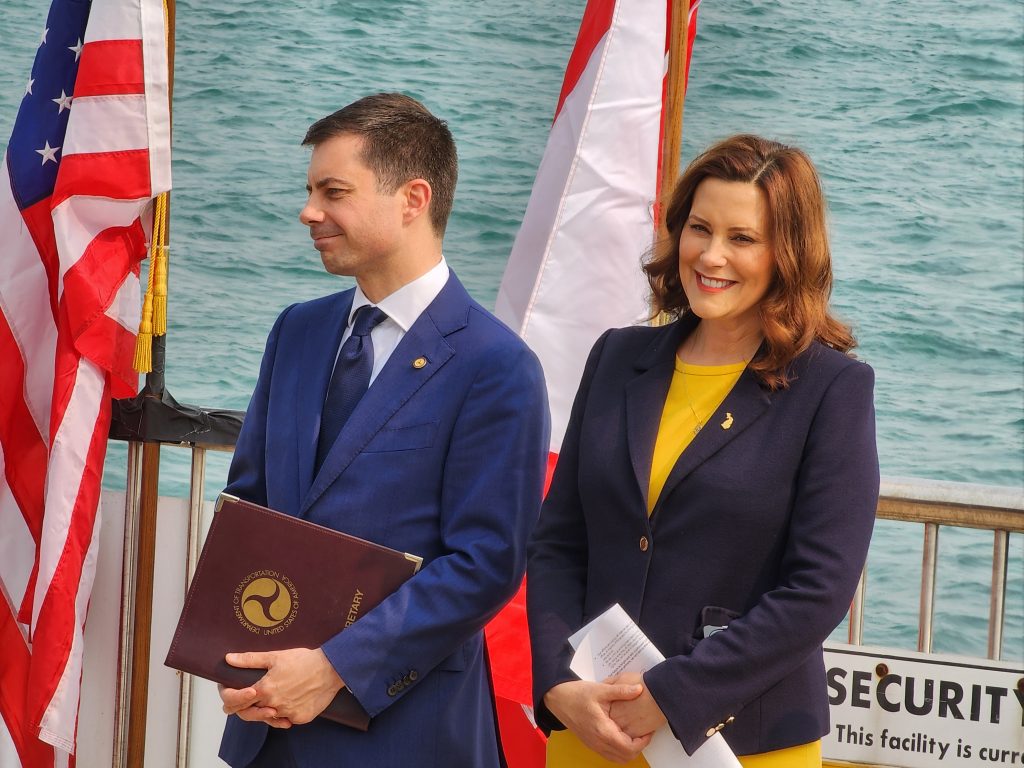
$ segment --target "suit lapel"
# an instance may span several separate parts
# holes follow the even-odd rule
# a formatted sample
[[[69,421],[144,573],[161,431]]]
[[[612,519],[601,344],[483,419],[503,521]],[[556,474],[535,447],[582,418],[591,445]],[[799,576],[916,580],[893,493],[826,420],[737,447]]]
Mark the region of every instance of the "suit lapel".
[[[307,328],[303,340],[303,350],[298,372],[300,389],[296,398],[296,431],[299,478],[302,488],[300,493],[304,494],[313,481],[313,473],[321,416],[341,339],[346,327],[354,295],[354,289],[337,294],[337,300],[329,304],[326,317],[314,327]]]
[[[378,432],[410,398],[451,359],[455,352],[445,337],[468,322],[469,298],[453,273],[441,292],[416,321],[402,339],[346,423],[302,502],[299,515],[304,516],[320,496],[338,478]],[[422,357],[427,363],[417,368],[413,362]],[[319,408],[324,404],[321,396]]]

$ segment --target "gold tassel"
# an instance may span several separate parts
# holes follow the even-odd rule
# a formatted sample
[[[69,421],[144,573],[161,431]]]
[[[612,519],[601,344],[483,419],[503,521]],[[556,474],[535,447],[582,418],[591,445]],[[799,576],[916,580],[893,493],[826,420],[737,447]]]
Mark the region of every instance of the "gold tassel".
[[[168,275],[167,238],[167,193],[158,196],[155,216],[153,257],[151,265],[155,274],[152,284],[154,300],[153,307],[153,336],[165,335],[167,328],[167,279]]]
[[[167,258],[166,254],[167,210],[167,193],[157,196],[154,207],[153,229],[151,241],[147,291],[144,297],[133,365],[138,373],[149,373],[152,369],[152,341],[154,336],[166,334]]]
[[[167,330],[167,264],[166,247],[162,246],[159,252],[154,258],[152,266],[155,273],[153,293],[153,336],[165,335]]]
[[[144,300],[140,325],[137,337],[133,366],[138,373],[149,373],[152,369],[152,326],[153,304],[151,294],[147,291]]]

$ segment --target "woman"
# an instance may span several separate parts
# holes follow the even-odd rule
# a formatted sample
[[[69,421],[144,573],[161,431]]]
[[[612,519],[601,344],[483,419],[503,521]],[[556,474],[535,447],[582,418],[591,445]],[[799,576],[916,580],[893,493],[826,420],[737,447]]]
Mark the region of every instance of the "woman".
[[[848,353],[855,343],[850,331],[828,312],[832,275],[820,181],[808,157],[800,150],[745,134],[724,140],[695,159],[667,202],[668,237],[645,266],[656,308],[678,318],[669,325],[611,330],[599,339],[588,359],[547,500],[531,542],[528,598],[537,722],[549,730],[548,765],[582,768],[615,762],[646,765],[639,753],[666,722],[689,754],[719,730],[746,768],[821,766],[820,739],[830,728],[821,644],[846,613],[865,559],[874,517],[879,483],[872,398],[873,371]],[[603,683],[580,682],[570,670],[568,636],[616,602],[623,606],[667,659],[647,672]]]

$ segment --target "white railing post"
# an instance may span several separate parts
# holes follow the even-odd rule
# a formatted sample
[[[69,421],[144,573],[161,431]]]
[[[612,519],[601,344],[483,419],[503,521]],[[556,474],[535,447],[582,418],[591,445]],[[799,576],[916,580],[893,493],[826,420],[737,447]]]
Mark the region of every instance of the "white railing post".
[[[143,443],[133,441],[128,443],[127,475],[122,562],[122,581],[120,615],[119,644],[112,768],[123,768],[127,765],[132,662],[132,649],[134,636],[135,588],[137,541],[137,530],[141,503],[142,463]]]
[[[852,645],[863,645],[863,633],[867,575],[867,564],[865,563],[850,607],[848,630],[848,642]]]
[[[1007,581],[1009,532],[1004,530],[995,530],[994,535],[992,572],[992,583],[990,603],[988,649],[988,658],[998,660],[1002,651],[1002,641],[1005,613],[1005,600]]]
[[[938,556],[939,525],[933,523],[925,523],[922,563],[922,578],[919,611],[919,629],[918,652],[928,653],[932,652],[932,636],[935,596],[935,590]]]
[[[204,498],[206,462],[206,448],[193,445],[190,486],[190,496],[185,569],[186,573],[185,586],[187,590],[194,574],[200,551],[200,544]],[[177,768],[188,768],[190,760],[192,694],[192,676],[182,672],[179,693]]]

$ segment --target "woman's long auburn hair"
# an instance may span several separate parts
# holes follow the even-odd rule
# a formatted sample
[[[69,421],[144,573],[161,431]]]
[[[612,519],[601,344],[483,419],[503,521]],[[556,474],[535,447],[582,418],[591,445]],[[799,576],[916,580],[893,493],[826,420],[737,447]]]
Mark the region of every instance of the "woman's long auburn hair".
[[[734,135],[710,147],[690,164],[671,193],[666,210],[667,237],[657,243],[644,269],[651,287],[654,314],[665,312],[678,318],[690,309],[679,275],[679,242],[698,187],[707,178],[755,184],[764,194],[767,213],[767,231],[774,268],[772,281],[758,308],[767,349],[749,364],[767,388],[780,389],[788,386],[788,365],[816,340],[847,354],[857,344],[849,328],[830,314],[829,303],[833,280],[830,249],[825,218],[826,206],[819,177],[809,157],[799,149],[753,135]]]

